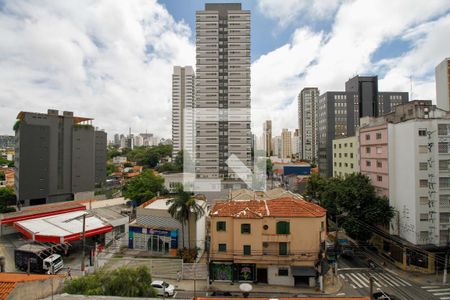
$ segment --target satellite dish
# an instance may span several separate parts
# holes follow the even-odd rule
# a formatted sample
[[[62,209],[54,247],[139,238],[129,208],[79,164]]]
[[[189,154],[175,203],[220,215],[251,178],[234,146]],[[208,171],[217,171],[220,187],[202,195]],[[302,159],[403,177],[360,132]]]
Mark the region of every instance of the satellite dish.
[[[241,283],[239,287],[242,292],[250,292],[252,289],[252,285],[248,283]]]

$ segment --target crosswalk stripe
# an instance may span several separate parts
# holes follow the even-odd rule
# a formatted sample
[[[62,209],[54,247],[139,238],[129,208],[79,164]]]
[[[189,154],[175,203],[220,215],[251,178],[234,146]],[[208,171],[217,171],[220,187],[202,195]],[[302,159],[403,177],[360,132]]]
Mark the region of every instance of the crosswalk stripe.
[[[450,297],[440,297],[441,300],[446,300],[450,299]]]
[[[405,280],[401,279],[403,278],[396,277],[399,281],[407,285],[408,286],[412,286],[412,284],[411,284]]]
[[[355,281],[354,279],[355,284],[356,282],[361,283],[357,285],[362,288],[363,287],[368,287],[368,285],[366,284],[358,278],[355,274],[351,273],[348,275],[353,276],[351,277],[357,280]]]
[[[356,273],[356,275],[358,275],[362,277],[367,283],[368,284],[370,284],[370,274],[364,273],[360,274],[362,273]],[[374,280],[374,284],[378,287],[382,287],[381,286],[377,280]]]
[[[433,293],[433,295],[438,296],[450,295],[450,292],[444,292],[440,293]]]
[[[384,286],[394,286],[391,283],[384,278],[379,275],[381,274],[375,274],[373,275],[376,280],[378,280],[378,282]]]
[[[388,278],[389,278],[394,282],[398,283],[400,285],[398,286],[403,285],[403,283],[393,276],[387,273],[383,273],[383,275],[384,275]]]
[[[445,288],[447,289],[427,289],[428,292],[433,292],[431,293],[436,292],[450,291],[450,288]]]
[[[348,280],[353,283],[359,288],[362,288],[362,285],[358,282],[357,282],[350,276],[350,272],[349,274],[345,274]]]
[[[421,288],[425,289],[430,288],[438,288],[441,286],[421,286]]]
[[[385,279],[393,285],[390,286],[401,286],[394,280],[393,280],[384,274],[382,273],[379,274],[379,275],[384,278],[387,278]]]
[[[369,283],[369,279],[362,274],[358,273],[353,273],[354,275],[361,279],[364,283],[368,285]]]

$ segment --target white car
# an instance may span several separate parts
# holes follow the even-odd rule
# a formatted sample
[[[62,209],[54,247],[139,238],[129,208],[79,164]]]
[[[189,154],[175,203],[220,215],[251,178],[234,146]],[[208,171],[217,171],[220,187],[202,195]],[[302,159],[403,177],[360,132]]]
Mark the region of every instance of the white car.
[[[173,296],[175,292],[175,288],[174,286],[163,281],[158,280],[152,282],[151,285],[156,291],[158,296],[163,296],[167,297],[169,296]]]

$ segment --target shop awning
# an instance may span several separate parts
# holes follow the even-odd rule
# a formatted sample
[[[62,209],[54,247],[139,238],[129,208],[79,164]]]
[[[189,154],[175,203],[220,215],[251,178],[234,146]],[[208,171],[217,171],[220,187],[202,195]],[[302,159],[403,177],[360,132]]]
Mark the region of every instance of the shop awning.
[[[312,277],[316,276],[316,270],[314,267],[298,266],[291,266],[292,274],[295,278],[295,276],[304,277]]]

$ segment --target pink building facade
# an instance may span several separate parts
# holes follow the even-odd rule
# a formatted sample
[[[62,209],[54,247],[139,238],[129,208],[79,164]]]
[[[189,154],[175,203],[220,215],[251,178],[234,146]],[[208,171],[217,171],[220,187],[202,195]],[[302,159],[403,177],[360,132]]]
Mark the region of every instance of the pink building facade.
[[[368,176],[371,180],[376,192],[380,196],[389,196],[389,178],[388,155],[388,128],[386,123],[381,124],[369,124],[361,127],[359,131],[360,157],[360,167],[361,173]]]

